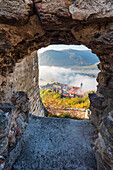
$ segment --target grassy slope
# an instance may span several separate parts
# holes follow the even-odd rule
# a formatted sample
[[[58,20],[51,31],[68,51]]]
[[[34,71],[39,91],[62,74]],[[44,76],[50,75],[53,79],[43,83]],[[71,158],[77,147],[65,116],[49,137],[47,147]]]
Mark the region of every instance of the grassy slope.
[[[41,90],[40,94],[42,99],[43,104],[46,106],[54,106],[64,108],[81,108],[88,109],[90,104],[90,103],[89,99],[88,94],[83,98],[77,98],[79,97],[73,98],[68,98],[70,97],[63,98],[60,96],[62,95],[57,92],[49,90]]]

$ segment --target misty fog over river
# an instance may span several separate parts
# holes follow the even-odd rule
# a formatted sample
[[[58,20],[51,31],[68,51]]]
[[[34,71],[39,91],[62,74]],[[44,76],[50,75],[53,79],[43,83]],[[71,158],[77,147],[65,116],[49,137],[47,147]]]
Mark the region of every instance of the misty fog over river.
[[[70,86],[75,86],[79,87],[82,82],[83,84],[83,88],[85,91],[96,90],[97,88],[97,83],[96,78],[99,71],[98,69],[94,70],[82,70],[84,71],[72,70],[71,68],[67,68],[51,66],[39,66],[39,79],[41,80],[40,83],[40,85],[42,80],[50,82],[52,78],[53,78],[55,82],[59,82],[61,83],[68,84]]]

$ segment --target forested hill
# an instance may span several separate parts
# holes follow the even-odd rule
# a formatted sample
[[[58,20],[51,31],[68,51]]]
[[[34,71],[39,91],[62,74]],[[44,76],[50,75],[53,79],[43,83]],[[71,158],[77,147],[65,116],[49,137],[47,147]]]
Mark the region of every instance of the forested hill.
[[[99,62],[99,60],[95,54],[91,53],[91,51],[89,50],[82,51],[70,49],[68,50],[57,51],[55,50],[48,50],[44,52],[39,55],[39,63],[40,65],[53,66],[62,66],[60,67],[67,66],[89,66],[94,64],[98,62]]]

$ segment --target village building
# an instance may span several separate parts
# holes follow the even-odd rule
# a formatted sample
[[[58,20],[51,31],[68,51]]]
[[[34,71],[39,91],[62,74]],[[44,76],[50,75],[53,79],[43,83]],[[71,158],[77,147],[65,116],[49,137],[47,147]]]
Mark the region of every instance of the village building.
[[[84,97],[86,94],[86,92],[81,89],[81,85],[80,87],[69,86],[66,84],[61,83],[57,82],[53,82],[55,83],[50,83],[49,85],[49,83],[46,85],[41,87],[41,89],[43,89],[48,90],[46,89],[57,90],[63,97],[67,97],[74,98],[77,96],[78,97]]]

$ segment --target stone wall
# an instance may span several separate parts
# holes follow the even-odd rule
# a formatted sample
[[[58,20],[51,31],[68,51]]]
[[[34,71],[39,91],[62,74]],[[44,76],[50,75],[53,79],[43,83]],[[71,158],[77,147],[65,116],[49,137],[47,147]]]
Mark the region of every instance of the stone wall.
[[[105,169],[109,170],[113,169],[113,111],[112,111],[107,114],[107,115],[102,118],[102,121],[99,127],[98,137],[95,144],[96,144],[95,147],[96,158],[98,161],[97,168],[100,169]]]
[[[108,98],[104,98],[102,95],[98,94],[91,94],[89,95],[91,104],[90,103],[90,108],[92,112],[91,117],[91,121],[95,126],[97,129],[97,136],[95,142],[95,154],[97,162],[97,168],[98,170],[102,169],[107,170],[112,170],[113,166],[113,109],[111,104],[109,101],[111,100]],[[111,96],[112,98],[112,95]]]
[[[33,75],[31,81],[30,86],[27,86],[26,79],[30,82],[27,78],[28,71],[28,67],[32,68],[33,61],[32,56],[28,62],[27,57],[34,51],[46,46],[50,44],[81,44],[85,45],[91,49],[93,53],[97,54],[100,60],[99,68],[100,72],[97,79],[98,83],[97,93],[90,96],[92,113],[91,120],[97,128],[97,135],[95,149],[96,157],[97,159],[98,169],[107,170],[112,169],[113,165],[113,149],[112,145],[113,137],[112,135],[113,131],[113,121],[112,117],[113,105],[113,50],[112,52],[113,44],[113,0],[75,0],[77,1],[69,0],[33,0],[35,1],[29,0],[22,1],[20,0],[1,0],[0,3],[0,61],[0,103],[12,103],[12,98],[14,90],[12,82],[10,79],[15,79],[17,76],[17,79],[26,80],[19,83],[22,91],[27,90],[25,89],[33,86],[34,90],[31,89],[28,93],[30,100],[32,110],[35,111],[37,101],[38,88],[38,82],[37,78],[33,80]],[[23,67],[27,65],[27,70],[23,69],[24,78],[20,76],[21,74],[21,69],[16,69],[20,72],[19,73],[18,76],[15,75],[16,71],[15,68],[19,67],[21,68],[21,64],[15,64],[22,62]],[[16,88],[19,88],[18,83],[14,81]],[[31,74],[35,72],[34,71],[30,71]],[[35,82],[37,82],[37,85],[35,87]],[[34,97],[30,97],[32,93]],[[35,71],[38,72],[37,68]]]
[[[28,95],[23,92],[14,92],[12,98],[12,103],[13,104],[9,103],[0,104],[0,168],[7,169],[9,170],[15,161],[20,152],[21,151],[24,140],[22,137],[28,123],[29,117],[29,101],[27,96]]]
[[[14,67],[13,72],[7,75],[1,77],[0,82],[1,80],[0,97],[0,164],[1,168],[9,170],[12,166],[19,154],[22,148],[24,141],[23,134],[27,126],[30,114],[33,114],[39,116],[44,116],[44,107],[41,101],[39,93],[38,78],[39,75],[38,60],[37,52],[35,52],[28,56],[23,59],[18,63],[16,63]]]
[[[25,58],[19,63],[18,63],[15,65],[13,73],[11,75],[10,81],[12,82],[13,86],[13,90],[16,91],[22,91],[27,93],[29,99],[30,105],[30,110],[31,114],[33,114],[39,116],[44,116],[44,107],[40,99],[39,84],[39,71],[38,60],[37,51],[35,51],[29,56],[28,56]]]
[[[5,103],[7,102],[12,103],[11,101],[12,95],[14,91],[22,91],[27,93],[29,99],[30,105],[30,112],[38,116],[44,116],[44,107],[40,99],[39,88],[39,76],[38,59],[37,53],[36,51],[31,54],[31,55],[26,57],[23,59],[18,63],[17,62],[13,69],[13,73],[10,73],[7,77],[1,76],[0,82],[1,81],[0,101],[1,103]],[[40,109],[39,107],[40,105]]]

